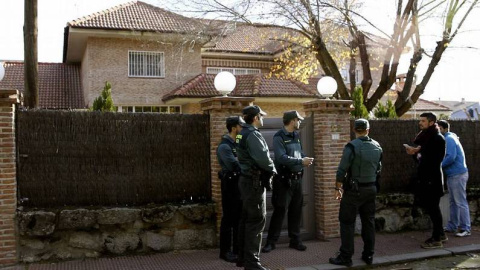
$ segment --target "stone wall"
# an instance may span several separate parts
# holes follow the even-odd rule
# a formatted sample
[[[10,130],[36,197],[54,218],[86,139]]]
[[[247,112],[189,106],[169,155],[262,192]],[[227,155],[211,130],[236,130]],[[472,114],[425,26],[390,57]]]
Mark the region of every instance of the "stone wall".
[[[377,231],[386,232],[396,232],[404,230],[423,230],[431,228],[431,223],[429,218],[422,209],[413,206],[414,199],[412,194],[399,194],[382,194],[377,196],[376,207],[376,214],[375,223]],[[472,225],[480,225],[480,196],[469,194],[468,198]],[[361,233],[361,227],[360,218],[358,217],[356,221],[356,232]],[[448,217],[443,217],[446,218],[448,221]]]
[[[152,206],[137,208],[68,209],[19,210],[17,213],[19,238],[19,261],[24,262],[34,262],[52,260],[65,260],[98,257],[106,255],[118,255],[154,252],[165,252],[176,250],[200,249],[213,247],[217,245],[216,238],[214,204],[172,205]]]

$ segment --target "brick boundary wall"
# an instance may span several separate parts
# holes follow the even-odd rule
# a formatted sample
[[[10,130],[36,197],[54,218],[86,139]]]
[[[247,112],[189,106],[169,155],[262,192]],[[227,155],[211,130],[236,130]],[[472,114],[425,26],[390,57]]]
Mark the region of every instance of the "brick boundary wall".
[[[253,104],[254,98],[219,97],[215,97],[200,101],[202,111],[210,116],[210,151],[211,173],[211,183],[212,199],[215,203],[215,207],[217,220],[216,221],[217,233],[219,233],[222,215],[221,192],[220,180],[218,178],[218,172],[221,168],[217,160],[216,151],[222,136],[227,133],[226,124],[226,118],[230,116],[241,115],[242,108]]]
[[[304,109],[307,115],[313,118],[314,146],[314,164],[315,168],[314,185],[316,238],[323,239],[339,236],[339,224],[338,219],[339,203],[334,197],[335,178],[336,172],[345,144],[350,141],[350,114],[352,102],[344,100],[329,100],[323,99],[304,103]]]
[[[0,90],[0,180],[0,267],[17,263],[17,243],[16,236],[15,215],[17,199],[16,196],[16,161],[15,138],[15,110],[16,106],[19,102],[19,95],[17,90]]]

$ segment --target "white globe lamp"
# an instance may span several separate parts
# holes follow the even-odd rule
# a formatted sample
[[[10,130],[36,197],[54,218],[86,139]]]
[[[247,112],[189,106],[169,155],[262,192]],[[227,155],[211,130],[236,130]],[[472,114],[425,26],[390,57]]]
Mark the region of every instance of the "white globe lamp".
[[[4,63],[2,62],[0,62],[0,81],[4,78],[5,74],[5,72]]]
[[[337,83],[335,79],[329,76],[324,76],[318,81],[317,85],[317,89],[320,94],[321,95],[325,97],[331,97],[337,90]]]
[[[214,81],[214,85],[217,91],[218,91],[225,96],[226,96],[233,91],[236,85],[236,80],[235,76],[231,73],[226,71],[222,71],[216,75]]]

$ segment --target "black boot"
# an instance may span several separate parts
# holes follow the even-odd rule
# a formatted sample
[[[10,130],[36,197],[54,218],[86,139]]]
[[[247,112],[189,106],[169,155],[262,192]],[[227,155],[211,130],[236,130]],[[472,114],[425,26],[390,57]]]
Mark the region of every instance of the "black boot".
[[[362,255],[362,259],[367,265],[371,265],[373,262],[373,257],[372,255],[368,256],[366,255]]]
[[[336,265],[343,265],[349,267],[353,266],[352,265],[352,261],[351,258],[346,258],[341,255],[336,256],[338,257],[333,257],[329,259],[329,263]]]
[[[276,248],[275,243],[269,242],[267,241],[266,245],[263,247],[261,251],[263,252],[261,253],[268,253]]]
[[[237,262],[238,258],[238,256],[230,252],[223,252],[225,253],[220,253],[220,256],[219,257],[224,260],[228,262]]]
[[[300,251],[304,251],[308,248],[301,242],[290,242],[289,247]]]

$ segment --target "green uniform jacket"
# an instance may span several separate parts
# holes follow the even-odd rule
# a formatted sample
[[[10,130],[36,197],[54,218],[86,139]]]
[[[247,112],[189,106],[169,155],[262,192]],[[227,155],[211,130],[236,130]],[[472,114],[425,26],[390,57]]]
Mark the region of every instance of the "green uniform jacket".
[[[237,135],[236,140],[238,160],[240,165],[241,173],[242,175],[250,177],[252,168],[256,167],[265,171],[270,172],[277,173],[273,162],[269,155],[269,149],[267,144],[265,140],[257,128],[249,124],[245,124],[241,132]]]
[[[336,179],[337,182],[343,182],[348,172],[352,178],[356,179],[361,183],[368,183],[375,182],[377,176],[380,172],[382,167],[381,159],[383,150],[378,143],[367,136],[361,136],[354,140],[353,140],[345,146],[341,160],[337,170]]]

